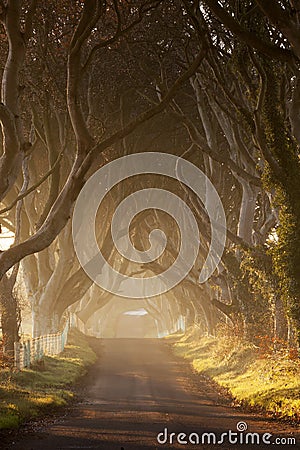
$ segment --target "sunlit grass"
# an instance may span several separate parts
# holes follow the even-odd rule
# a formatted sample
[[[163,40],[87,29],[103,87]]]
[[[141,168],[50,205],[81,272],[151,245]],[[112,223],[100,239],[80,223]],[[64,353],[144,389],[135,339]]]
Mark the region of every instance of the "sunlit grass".
[[[283,354],[266,355],[262,357],[254,346],[237,338],[228,339],[223,336],[218,338],[208,337],[199,337],[191,331],[182,337],[174,345],[175,353],[189,360],[196,371],[210,377],[220,385],[228,389],[238,403],[261,408],[277,417],[300,419],[300,360],[291,360]]]
[[[86,373],[87,367],[95,361],[96,357],[94,353],[88,345],[84,336],[79,332],[72,330],[69,335],[69,340],[64,352],[60,356],[52,357],[46,357],[42,364],[32,368],[24,370],[18,373],[13,373],[7,369],[0,371],[0,429],[18,427],[23,421],[37,417],[41,414],[67,404],[74,397],[71,388],[78,379]]]

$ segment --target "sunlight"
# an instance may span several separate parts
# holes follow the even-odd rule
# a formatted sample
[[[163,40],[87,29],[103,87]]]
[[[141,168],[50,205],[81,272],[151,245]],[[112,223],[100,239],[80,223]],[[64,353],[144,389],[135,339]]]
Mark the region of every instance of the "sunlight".
[[[14,240],[14,233],[13,233],[6,228],[2,226],[1,228],[0,241],[0,251],[4,251],[8,249],[13,244]]]

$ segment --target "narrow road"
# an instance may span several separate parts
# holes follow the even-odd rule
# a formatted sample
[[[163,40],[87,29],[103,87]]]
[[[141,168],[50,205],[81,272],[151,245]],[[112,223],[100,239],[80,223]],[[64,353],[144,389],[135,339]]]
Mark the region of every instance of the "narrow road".
[[[225,450],[240,449],[271,448],[261,442],[259,446],[251,444],[245,445],[235,444],[233,439],[245,439],[247,432],[260,433],[260,440],[264,433],[271,433],[272,437],[265,438],[276,445],[278,449],[289,448],[300,448],[300,433],[289,426],[252,414],[248,414],[230,406],[205,379],[193,374],[187,362],[173,356],[167,344],[161,340],[143,339],[110,339],[98,341],[100,358],[85,379],[84,401],[73,408],[67,417],[62,418],[30,435],[24,436],[10,447],[17,450],[101,449],[105,450],[208,449],[220,449]],[[215,433],[217,443],[221,438],[221,433],[236,433],[238,422],[245,422],[248,428],[244,433],[232,434],[230,444],[227,436],[223,436],[224,443],[213,445],[214,435],[203,436],[202,433]],[[292,435],[298,440],[296,445],[284,445]],[[192,443],[177,443],[177,437],[182,442],[191,440]],[[256,437],[248,436],[249,442]],[[156,436],[161,433],[159,443]],[[196,444],[198,435],[200,444]],[[275,438],[280,440],[275,443]]]

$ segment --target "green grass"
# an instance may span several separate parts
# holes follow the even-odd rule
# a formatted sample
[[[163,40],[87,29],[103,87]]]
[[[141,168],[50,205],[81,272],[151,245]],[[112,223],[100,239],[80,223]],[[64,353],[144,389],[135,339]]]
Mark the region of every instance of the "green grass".
[[[221,335],[216,338],[199,336],[193,329],[184,335],[178,335],[170,341],[176,354],[189,360],[195,371],[208,376],[220,385],[227,388],[237,403],[262,409],[275,417],[288,418],[299,421],[300,417],[300,359],[293,360],[289,359],[286,353],[271,354],[262,356],[258,349],[251,344],[241,340],[237,337],[230,337]]]
[[[66,404],[71,401],[74,395],[71,387],[86,373],[88,366],[96,361],[96,355],[89,346],[86,339],[83,334],[75,330],[71,330],[69,334],[68,342],[63,353],[55,357],[45,357],[43,363],[29,369],[25,369],[17,373],[6,369],[0,371],[0,429],[11,428],[15,428],[25,421],[32,419]]]

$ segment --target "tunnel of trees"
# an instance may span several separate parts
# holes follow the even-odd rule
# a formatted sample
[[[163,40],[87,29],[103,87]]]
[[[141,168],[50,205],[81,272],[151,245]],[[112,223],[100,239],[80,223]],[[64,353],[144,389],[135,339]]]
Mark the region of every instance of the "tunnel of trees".
[[[198,276],[208,251],[211,234],[206,208],[191,191],[177,181],[160,176],[146,175],[129,178],[112,189],[102,203],[97,215],[97,237],[100,248],[108,261],[127,274],[159,274],[172,264],[178,252],[180,236],[172,218],[162,211],[151,209],[137,215],[130,226],[131,240],[139,250],[147,249],[149,232],[155,228],[163,229],[168,238],[166,250],[156,261],[142,265],[130,262],[117,253],[111,238],[110,228],[111,219],[118,204],[131,193],[150,186],[167,189],[181,197],[192,210],[200,231],[201,244],[195,265],[184,280],[164,296],[143,299],[135,308],[144,308],[155,321],[161,332],[172,330],[179,317],[183,317],[186,325],[197,324],[203,333],[214,334],[218,326],[225,323],[255,343],[261,333],[286,341],[290,346],[299,346],[300,334],[300,35],[300,1],[238,0],[84,0],[55,0],[48,2],[33,0],[0,0],[1,121],[0,160],[0,232],[13,232],[14,244],[0,252],[0,305],[4,352],[10,354],[18,338],[22,312],[20,296],[28,299],[32,313],[33,335],[37,336],[58,330],[67,312],[72,311],[92,329],[110,320],[115,305],[110,294],[92,283],[77,261],[72,240],[71,218],[75,202],[87,179],[99,168],[121,156],[142,152],[165,152],[184,158],[199,167],[213,183],[223,203],[227,221],[226,247],[220,263],[207,283],[199,283]]]

